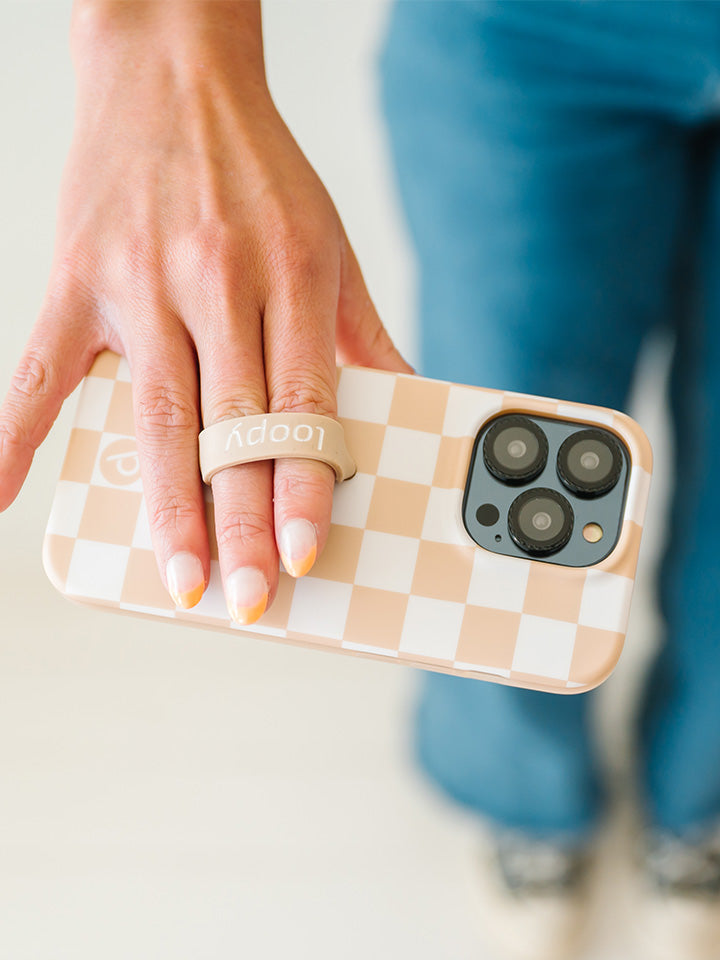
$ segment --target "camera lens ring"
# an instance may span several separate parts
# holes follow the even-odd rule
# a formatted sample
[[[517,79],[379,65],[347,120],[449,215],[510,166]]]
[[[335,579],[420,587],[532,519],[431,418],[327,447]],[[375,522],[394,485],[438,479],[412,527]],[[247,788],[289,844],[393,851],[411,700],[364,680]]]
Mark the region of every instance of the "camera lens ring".
[[[587,498],[600,496],[612,490],[619,480],[622,470],[623,458],[619,444],[609,432],[595,428],[579,430],[567,437],[560,447],[557,458],[557,473],[564,486],[578,496]],[[578,457],[583,455],[593,455],[599,464],[604,459],[606,466],[604,473],[595,480],[588,476],[583,477],[579,472],[582,468]],[[585,453],[579,453],[578,448],[586,447]]]
[[[522,493],[512,502],[508,514],[508,530],[513,541],[524,552],[537,556],[547,556],[563,548],[569,541],[574,525],[574,514],[570,503],[561,493],[550,488],[533,488]],[[549,529],[550,533],[546,538],[533,535],[529,528],[529,523],[541,517],[549,517],[548,527],[535,524],[539,534]],[[537,512],[533,517],[529,516],[528,505],[534,501],[547,508]]]
[[[495,478],[506,484],[522,484],[531,481],[541,473],[547,463],[548,449],[548,442],[544,431],[530,418],[519,415],[506,415],[497,418],[486,433],[483,442],[483,461],[486,467]],[[512,464],[507,456],[504,463],[500,460],[497,450],[497,441],[508,431],[509,443],[521,444],[522,453],[517,459],[517,465]]]

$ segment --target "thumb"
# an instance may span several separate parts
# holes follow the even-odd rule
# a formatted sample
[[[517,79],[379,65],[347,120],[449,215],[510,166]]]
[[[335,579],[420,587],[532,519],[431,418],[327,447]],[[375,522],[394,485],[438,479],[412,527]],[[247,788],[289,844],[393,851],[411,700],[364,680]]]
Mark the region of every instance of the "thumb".
[[[367,290],[357,259],[345,235],[343,234],[342,264],[337,315],[336,348],[339,359],[344,363],[366,366],[402,373],[415,373],[414,369],[402,357],[382,323]]]

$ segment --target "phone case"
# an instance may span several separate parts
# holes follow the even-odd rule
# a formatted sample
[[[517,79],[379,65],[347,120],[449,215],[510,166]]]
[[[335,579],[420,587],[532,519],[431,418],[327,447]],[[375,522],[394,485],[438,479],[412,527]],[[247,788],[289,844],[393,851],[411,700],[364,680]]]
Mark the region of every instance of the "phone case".
[[[125,360],[107,351],[99,355],[84,382],[45,537],[44,565],[51,582],[69,599],[126,613],[164,618],[203,628],[306,645],[529,688],[564,693],[583,692],[600,684],[614,668],[623,646],[652,468],[651,447],[641,428],[625,414],[602,408],[356,367],[338,369],[338,415],[359,471],[353,478],[335,486],[330,534],[324,551],[308,575],[296,581],[281,569],[278,596],[260,621],[246,628],[233,623],[227,612],[219,576],[210,487],[205,487],[212,560],[210,587],[194,609],[177,610],[162,585],[151,546],[134,436],[129,367]],[[500,412],[524,412],[604,427],[622,438],[630,454],[630,469],[619,540],[609,556],[593,567],[575,567],[495,554],[474,544],[465,529],[460,511],[473,442],[482,424]]]

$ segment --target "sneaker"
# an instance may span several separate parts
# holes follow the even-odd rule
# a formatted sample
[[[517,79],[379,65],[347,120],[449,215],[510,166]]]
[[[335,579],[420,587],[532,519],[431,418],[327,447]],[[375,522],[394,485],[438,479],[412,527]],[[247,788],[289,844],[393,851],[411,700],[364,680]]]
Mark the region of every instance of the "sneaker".
[[[483,931],[501,957],[516,960],[556,960],[576,956],[582,942],[588,915],[588,878],[591,859],[588,846],[572,846],[566,843],[537,839],[516,831],[494,829],[488,832],[483,849],[480,876]]]
[[[655,830],[646,833],[640,880],[640,910],[637,918],[638,932],[648,960],[720,960],[720,830],[691,838],[682,838],[674,834]]]

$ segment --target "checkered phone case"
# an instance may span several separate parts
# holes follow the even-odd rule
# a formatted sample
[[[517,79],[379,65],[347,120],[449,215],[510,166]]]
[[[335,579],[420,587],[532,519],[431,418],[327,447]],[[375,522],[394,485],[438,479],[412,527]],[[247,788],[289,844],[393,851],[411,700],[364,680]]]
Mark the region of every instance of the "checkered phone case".
[[[210,487],[205,489],[213,573],[205,596],[193,610],[176,609],[161,582],[152,550],[135,445],[129,369],[125,360],[104,351],[85,379],[45,538],[43,563],[54,586],[71,599],[138,615],[157,616],[197,626],[412,664],[423,668],[554,692],[582,692],[602,682],[616,665],[623,644],[650,480],[652,451],[642,429],[626,415],[606,409],[354,367],[338,370],[338,410],[358,474],[335,487],[331,531],[324,551],[307,576],[296,580],[281,570],[277,598],[260,620],[248,628],[234,624],[227,612],[218,567]],[[609,556],[593,567],[575,567],[495,554],[475,545],[465,530],[461,514],[463,492],[474,440],[482,424],[498,413],[515,411],[603,426],[619,435],[630,453],[630,473],[619,540]]]

